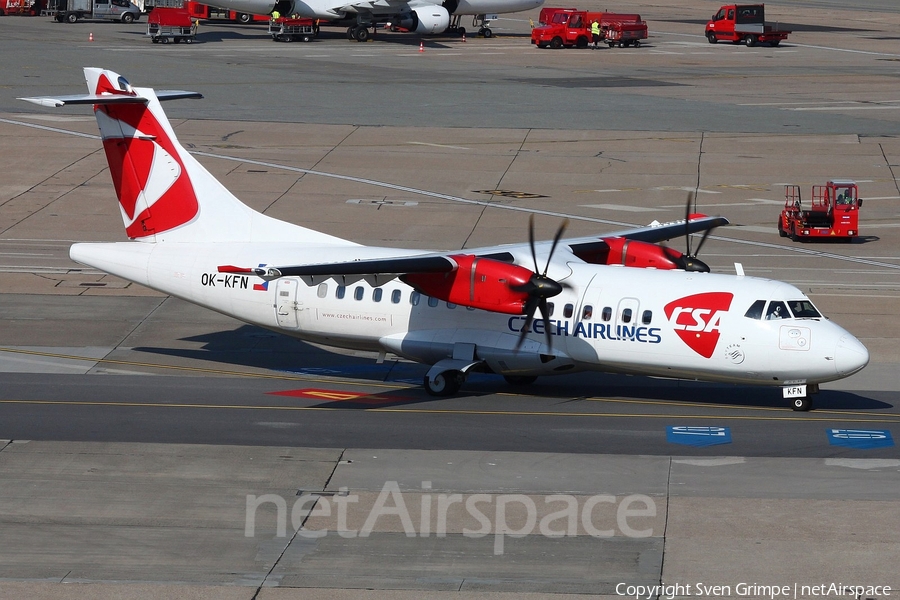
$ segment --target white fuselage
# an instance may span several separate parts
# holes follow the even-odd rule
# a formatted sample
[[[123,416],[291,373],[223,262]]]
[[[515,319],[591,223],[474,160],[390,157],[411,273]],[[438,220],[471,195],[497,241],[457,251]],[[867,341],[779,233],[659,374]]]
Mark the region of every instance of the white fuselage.
[[[401,3],[367,2],[351,3],[332,0],[290,0],[290,9],[280,10],[283,14],[290,15],[296,14],[303,18],[310,18],[332,20],[345,18],[362,12],[374,15],[391,15],[430,5],[442,5],[442,0],[413,0],[404,7]],[[452,15],[472,15],[499,14],[526,11],[541,6],[544,0],[461,0],[454,10],[448,11]],[[278,3],[277,0],[213,0],[210,5],[243,13],[264,15],[272,13]]]
[[[848,332],[824,318],[751,318],[744,315],[756,301],[795,301],[807,299],[797,288],[781,282],[750,277],[585,264],[573,258],[555,278],[566,285],[564,291],[552,300],[555,308],[550,318],[553,349],[546,346],[543,322],[537,321],[521,349],[514,350],[525,318],[471,309],[417,295],[411,287],[394,278],[376,288],[361,277],[341,284],[333,278],[311,281],[287,276],[267,283],[255,275],[218,273],[218,266],[249,264],[264,255],[274,264],[299,264],[316,261],[325,253],[334,261],[361,255],[358,247],[313,248],[287,243],[173,243],[151,244],[133,243],[73,245],[72,259],[250,323],[303,339],[340,347],[389,352],[431,365],[452,355],[457,344],[475,345],[475,354],[497,373],[543,375],[590,370],[715,381],[783,386],[794,383],[819,383],[839,379],[863,368],[869,359],[865,347]],[[727,308],[715,303],[727,299]]]

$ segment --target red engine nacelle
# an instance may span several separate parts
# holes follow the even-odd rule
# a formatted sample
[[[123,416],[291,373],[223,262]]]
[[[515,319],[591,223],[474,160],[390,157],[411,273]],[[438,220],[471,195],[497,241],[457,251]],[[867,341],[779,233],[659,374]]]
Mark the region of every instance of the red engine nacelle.
[[[622,265],[630,267],[649,268],[654,268],[662,270],[685,269],[683,254],[671,248],[645,242],[616,237],[603,239],[609,247],[609,251],[603,263],[609,265]]]
[[[401,276],[401,280],[425,294],[454,304],[501,313],[518,315],[523,314],[527,293],[514,291],[510,286],[520,286],[526,284],[534,274],[531,270],[514,264],[510,264],[487,258],[481,258],[471,255],[455,255],[451,257],[459,264],[456,270],[446,273],[414,273]]]

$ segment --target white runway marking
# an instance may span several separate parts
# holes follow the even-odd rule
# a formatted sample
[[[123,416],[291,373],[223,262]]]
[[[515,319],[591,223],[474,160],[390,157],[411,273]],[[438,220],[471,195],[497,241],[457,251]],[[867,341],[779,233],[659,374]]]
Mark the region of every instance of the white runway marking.
[[[586,204],[579,206],[590,208],[596,208],[608,210],[613,210],[631,212],[656,212],[658,208],[649,208],[626,205],[604,204]]]
[[[470,150],[470,148],[458,146],[439,144],[434,143],[418,142],[414,142],[406,142],[407,144],[416,145],[428,146],[433,147],[453,149],[466,150]]]

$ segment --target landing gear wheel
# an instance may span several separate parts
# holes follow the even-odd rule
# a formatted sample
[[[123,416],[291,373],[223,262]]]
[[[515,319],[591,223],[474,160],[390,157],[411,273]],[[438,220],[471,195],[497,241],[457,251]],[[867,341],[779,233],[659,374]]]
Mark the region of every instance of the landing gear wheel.
[[[351,40],[355,39],[355,26],[351,26],[347,28],[347,40]]]
[[[479,32],[485,39],[493,37],[492,36],[492,30],[489,28],[484,28],[479,31]]]
[[[537,376],[526,376],[504,375],[503,377],[508,384],[512,386],[525,386],[533,384],[537,380]]]
[[[368,28],[364,26],[358,26],[354,32],[354,39],[358,42],[368,42],[370,35]]]
[[[428,379],[430,378],[426,375],[423,383],[425,390],[429,395],[437,397],[444,397],[454,395],[459,389],[464,381],[465,376],[459,371],[451,371],[453,370],[440,373],[436,376],[433,383]]]
[[[792,410],[797,411],[805,412],[810,410],[812,406],[812,402],[810,396],[805,396],[792,399]]]
[[[457,32],[460,37],[464,37],[466,33],[466,29],[463,27],[459,27],[457,31]]]
[[[707,39],[710,44],[715,44],[717,43],[717,39],[714,33],[712,32],[708,32],[706,38],[707,36]]]

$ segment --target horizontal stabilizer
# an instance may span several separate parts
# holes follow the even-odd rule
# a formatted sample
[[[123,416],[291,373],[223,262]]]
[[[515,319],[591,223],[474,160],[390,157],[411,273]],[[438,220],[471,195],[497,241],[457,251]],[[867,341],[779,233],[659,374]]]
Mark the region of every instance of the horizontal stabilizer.
[[[130,104],[137,103],[148,104],[149,98],[133,95],[105,94],[87,94],[50,97],[34,97],[18,98],[44,107],[60,107],[65,105],[96,104]],[[199,99],[203,97],[201,93],[178,90],[160,90],[156,92],[158,100],[193,99]]]

